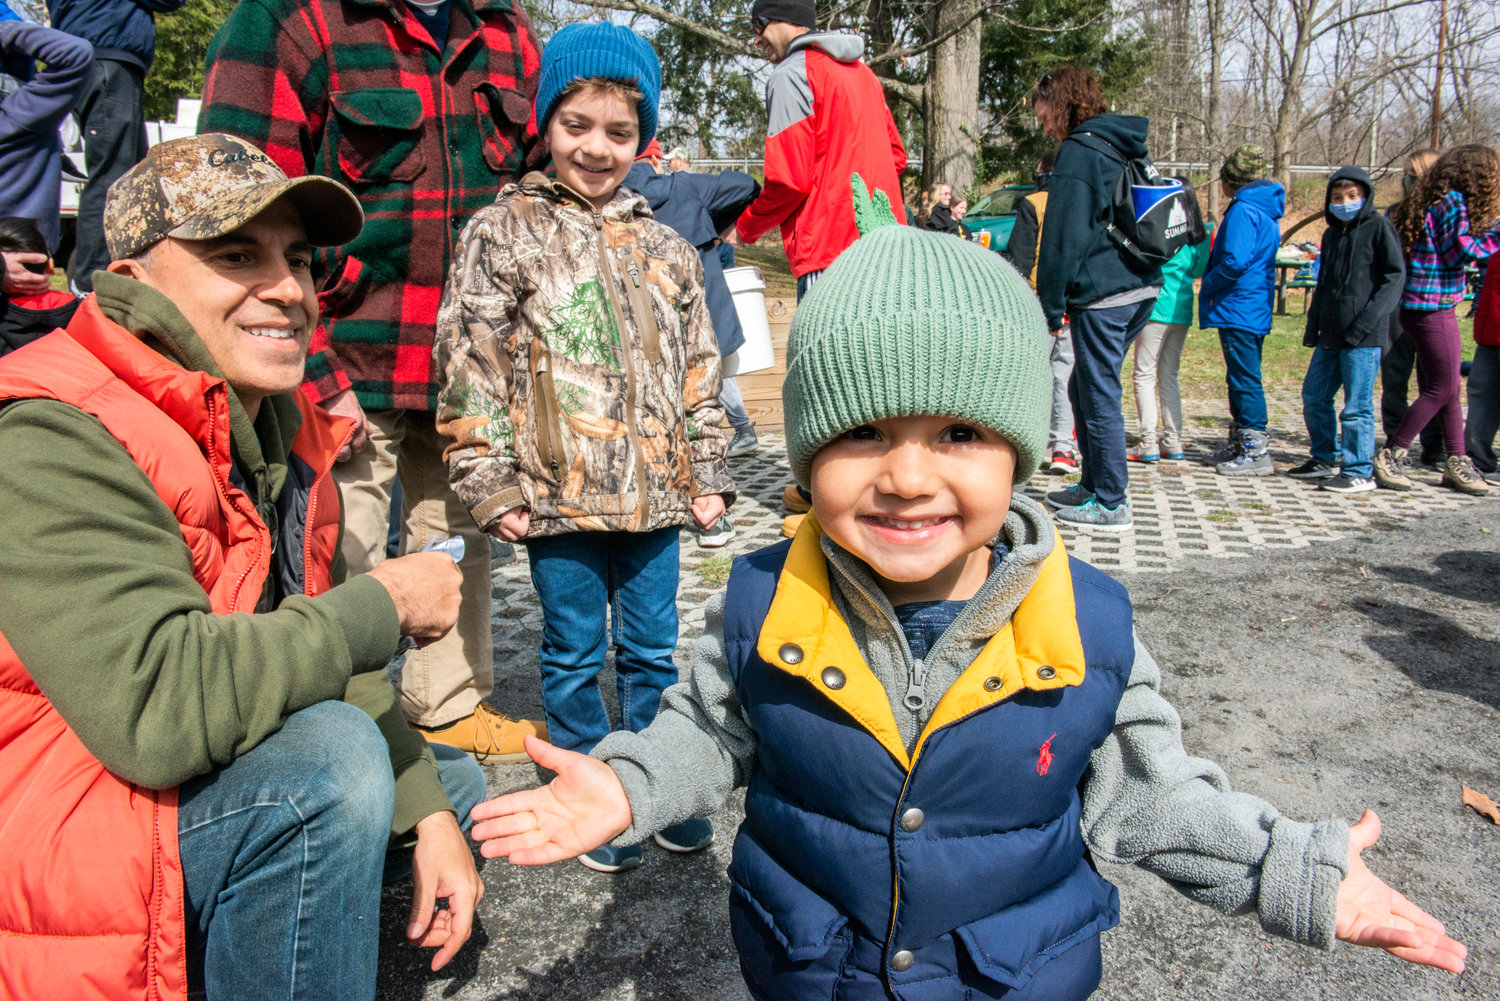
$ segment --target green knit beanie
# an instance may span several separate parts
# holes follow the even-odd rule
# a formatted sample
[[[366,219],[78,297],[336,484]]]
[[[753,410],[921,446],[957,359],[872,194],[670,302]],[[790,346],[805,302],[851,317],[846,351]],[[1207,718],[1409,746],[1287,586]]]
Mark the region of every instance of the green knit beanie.
[[[1050,339],[1039,301],[1018,272],[993,251],[953,236],[896,224],[880,191],[873,207],[857,174],[854,179],[856,216],[863,235],[837,258],[797,306],[790,329],[783,392],[789,462],[797,482],[808,487],[812,455],[840,434],[859,425],[894,416],[944,415],[994,429],[1017,450],[1015,483],[1026,481],[1038,467],[1047,443],[1051,400]],[[872,217],[884,215],[890,224],[871,223]]]

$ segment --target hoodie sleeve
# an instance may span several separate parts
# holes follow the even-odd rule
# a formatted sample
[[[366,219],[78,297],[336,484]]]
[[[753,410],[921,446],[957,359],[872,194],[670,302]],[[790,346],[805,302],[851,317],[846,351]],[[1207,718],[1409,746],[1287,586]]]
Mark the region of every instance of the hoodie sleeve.
[[[1060,149],[1056,169],[1048,189],[1048,203],[1041,228],[1037,257],[1037,291],[1049,328],[1055,330],[1060,328],[1067,309],[1067,294],[1099,232],[1107,195],[1102,189],[1102,179],[1088,176],[1094,154],[1078,143],[1065,141]]]
[[[1182,746],[1180,717],[1160,692],[1161,671],[1137,636],[1134,663],[1111,736],[1094,752],[1084,784],[1082,825],[1089,848],[1100,857],[1119,864],[1136,864],[1158,875],[1188,897],[1231,916],[1254,911],[1267,932],[1325,950],[1333,949],[1338,886],[1347,874],[1348,826],[1339,820],[1310,825],[1282,817],[1272,805],[1252,795],[1234,792],[1222,768],[1210,761],[1189,756]]]
[[[0,21],[0,48],[9,56],[20,56],[41,62],[44,66],[34,78],[0,102],[0,111],[8,128],[28,131],[43,136],[52,137],[90,81],[93,63],[93,49],[87,41],[62,32],[21,21]]]
[[[1023,199],[1017,204],[1015,221],[1003,256],[1035,289],[1036,284],[1032,274],[1037,258],[1037,239],[1040,227],[1035,207],[1029,199]]]
[[[1351,343],[1369,342],[1378,329],[1388,324],[1389,317],[1397,308],[1405,284],[1405,259],[1396,230],[1387,218],[1377,214],[1372,251],[1371,276],[1373,287],[1370,297],[1356,318]]]

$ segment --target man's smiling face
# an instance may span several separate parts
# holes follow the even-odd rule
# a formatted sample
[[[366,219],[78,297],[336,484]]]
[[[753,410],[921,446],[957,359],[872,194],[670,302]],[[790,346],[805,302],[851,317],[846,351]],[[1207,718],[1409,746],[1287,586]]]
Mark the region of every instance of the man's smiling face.
[[[253,417],[264,397],[293,391],[302,381],[307,348],[319,314],[311,272],[312,253],[300,215],[287,199],[279,199],[242,226],[223,236],[206,240],[163,239],[138,258],[114,262],[109,269],[133,277],[168,297],[192,326],[228,382]]]

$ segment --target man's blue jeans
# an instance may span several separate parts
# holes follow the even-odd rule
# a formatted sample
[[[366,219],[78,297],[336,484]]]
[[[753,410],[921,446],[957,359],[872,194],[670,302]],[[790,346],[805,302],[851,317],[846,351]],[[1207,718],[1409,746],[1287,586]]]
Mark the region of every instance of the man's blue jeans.
[[[1223,356],[1226,364],[1226,386],[1231,417],[1237,427],[1264,432],[1267,428],[1268,416],[1262,383],[1261,362],[1265,334],[1230,328],[1220,328],[1219,334]]]
[[[1081,484],[1102,504],[1113,509],[1125,500],[1128,481],[1125,432],[1122,404],[1121,366],[1127,349],[1146,324],[1154,307],[1154,298],[1142,302],[1101,309],[1072,309],[1069,314],[1075,359],[1067,388],[1074,415],[1074,430],[1082,459]]]
[[[527,540],[532,578],[543,608],[544,622],[540,658],[543,704],[552,744],[586,754],[612,729],[596,678],[604,667],[608,643],[613,639],[622,730],[641,731],[655,718],[663,690],[678,679],[673,654],[679,638],[676,600],[679,572],[679,528],[671,527],[651,532],[578,532]]]
[[[1314,348],[1302,389],[1304,417],[1311,443],[1311,458],[1326,465],[1342,464],[1344,476],[1367,478],[1373,475],[1373,458],[1375,441],[1374,386],[1381,362],[1379,345],[1361,348],[1328,349]],[[1336,425],[1333,401],[1340,386],[1344,387],[1344,407]]]
[[[289,715],[281,729],[225,767],[185,782],[179,789],[179,843],[186,899],[189,983],[204,986],[210,997],[270,999],[374,998],[380,894],[395,803],[395,789],[386,742],[370,716],[350,705],[330,700]],[[483,774],[471,760],[444,753],[438,761],[445,786],[467,828],[469,810],[484,794]],[[410,866],[410,850],[391,853],[396,869]]]

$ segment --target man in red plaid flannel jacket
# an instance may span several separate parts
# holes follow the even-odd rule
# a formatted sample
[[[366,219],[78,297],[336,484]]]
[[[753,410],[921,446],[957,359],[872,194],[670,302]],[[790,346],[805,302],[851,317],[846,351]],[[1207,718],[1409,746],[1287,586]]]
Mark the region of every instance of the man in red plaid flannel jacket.
[[[460,535],[465,539],[463,612],[448,637],[407,654],[401,685],[403,711],[430,739],[462,747],[484,760],[522,760],[521,735],[545,729],[501,715],[482,702],[492,689],[490,549],[488,542],[450,488],[433,415],[437,390],[431,359],[437,309],[459,232],[472,215],[519,175],[537,136],[531,113],[542,49],[518,0],[241,0],[209,46],[200,131],[229,132],[257,144],[289,175],[324,174],[347,184],[360,200],[367,221],[358,239],[323,252],[322,331],[312,344],[304,391],[335,413],[365,418],[369,436],[336,471],[347,513],[343,550],[351,574],[365,571],[384,556],[391,492],[398,468],[403,489],[403,550],[415,550],[437,535]]]

